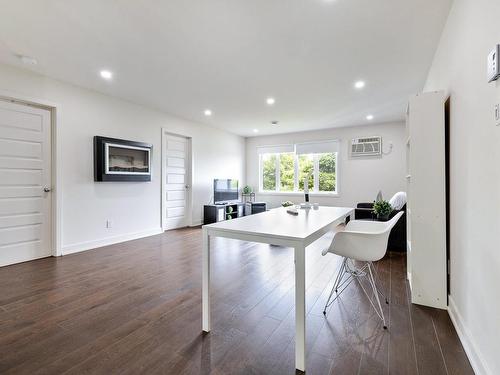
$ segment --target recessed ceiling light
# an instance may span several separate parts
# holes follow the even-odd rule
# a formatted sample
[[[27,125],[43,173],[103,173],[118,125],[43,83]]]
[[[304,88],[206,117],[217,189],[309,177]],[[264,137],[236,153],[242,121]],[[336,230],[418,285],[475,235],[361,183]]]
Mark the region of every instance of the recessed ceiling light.
[[[111,71],[107,70],[102,70],[101,69],[100,74],[103,79],[109,80],[112,79],[113,75],[113,73]]]
[[[366,119],[370,121],[374,119],[374,116],[372,115],[368,115],[367,114]]]
[[[274,105],[275,103],[275,99],[271,97],[270,97],[266,99],[266,103],[269,105]]]
[[[23,55],[18,55],[23,64],[30,65],[37,65],[37,60],[31,57]]]
[[[253,129],[253,130],[254,133],[258,133],[260,131],[257,129]]]
[[[358,81],[354,83],[354,87],[357,89],[361,89],[365,87],[366,83],[363,81]]]
[[[212,115],[212,111],[210,109],[206,109],[204,112],[205,116],[207,116],[207,117]]]
[[[279,122],[277,121],[271,121],[271,124],[274,125],[278,125]]]

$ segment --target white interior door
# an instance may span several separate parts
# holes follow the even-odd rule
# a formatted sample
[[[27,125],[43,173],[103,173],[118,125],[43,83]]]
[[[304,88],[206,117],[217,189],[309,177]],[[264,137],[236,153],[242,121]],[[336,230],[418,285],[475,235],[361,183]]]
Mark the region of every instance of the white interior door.
[[[0,266],[46,257],[52,255],[51,244],[51,199],[50,195],[51,179],[51,124],[50,111],[25,105],[0,100]]]
[[[164,178],[163,182],[164,186],[164,222],[163,229],[166,230],[188,226],[190,219],[190,178],[191,174],[190,165],[190,143],[188,138],[168,134],[164,134],[163,155],[164,161]]]

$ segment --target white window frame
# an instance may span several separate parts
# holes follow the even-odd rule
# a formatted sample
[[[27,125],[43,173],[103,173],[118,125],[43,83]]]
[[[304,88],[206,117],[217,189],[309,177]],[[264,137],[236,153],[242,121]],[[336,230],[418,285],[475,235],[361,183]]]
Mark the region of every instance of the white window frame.
[[[280,155],[283,153],[266,153],[264,154],[259,154],[259,193],[267,195],[303,195],[303,191],[298,191],[299,183],[299,165],[298,161],[299,155],[294,153],[294,191],[280,191],[281,184],[280,183]],[[324,153],[313,154],[313,188],[308,192],[312,196],[339,196],[339,152],[334,152],[336,161],[335,166],[336,189],[333,192],[319,191],[319,155]],[[264,155],[276,155],[275,169],[276,167],[276,190],[263,190],[263,164],[262,160]]]

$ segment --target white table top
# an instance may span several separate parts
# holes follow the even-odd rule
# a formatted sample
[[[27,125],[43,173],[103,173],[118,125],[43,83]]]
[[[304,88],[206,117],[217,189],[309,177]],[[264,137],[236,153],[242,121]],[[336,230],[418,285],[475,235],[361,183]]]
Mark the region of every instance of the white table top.
[[[355,209],[344,207],[333,207],[321,206],[317,209],[298,209],[299,215],[295,216],[287,213],[285,208],[281,207],[264,212],[235,219],[223,221],[218,223],[204,225],[203,228],[221,231],[236,232],[244,234],[248,234],[287,239],[292,239],[303,240],[351,213]]]

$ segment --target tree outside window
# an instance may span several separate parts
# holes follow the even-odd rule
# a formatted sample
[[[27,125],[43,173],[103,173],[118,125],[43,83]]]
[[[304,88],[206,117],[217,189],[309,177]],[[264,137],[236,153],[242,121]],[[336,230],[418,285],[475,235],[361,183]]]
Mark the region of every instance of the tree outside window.
[[[318,154],[319,164],[319,191],[324,191],[328,192],[332,191],[336,191],[336,172],[335,174],[336,166],[336,157],[331,153],[324,154]]]
[[[268,191],[272,191],[276,190],[276,166],[277,154],[267,154],[262,156],[262,186],[263,190]]]
[[[260,159],[261,181],[261,191],[284,192],[302,192],[304,189],[304,179],[310,172],[309,187],[309,191],[313,193],[316,192],[337,193],[337,153],[302,154],[298,155],[294,153],[273,153],[271,154],[262,154]]]
[[[295,153],[283,153],[279,154],[280,162],[279,166],[280,168],[280,191],[285,192],[293,192],[295,185],[295,177],[294,179],[295,171],[295,165],[294,167],[295,159]]]
[[[298,167],[299,174],[298,178],[299,190],[302,191],[304,190],[304,180],[308,173],[314,172],[314,154],[304,154],[298,156],[298,163],[299,169]],[[314,185],[314,176],[315,175],[311,174],[308,185],[309,188],[312,192]]]

